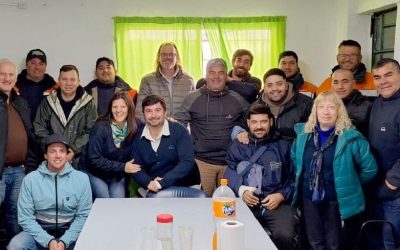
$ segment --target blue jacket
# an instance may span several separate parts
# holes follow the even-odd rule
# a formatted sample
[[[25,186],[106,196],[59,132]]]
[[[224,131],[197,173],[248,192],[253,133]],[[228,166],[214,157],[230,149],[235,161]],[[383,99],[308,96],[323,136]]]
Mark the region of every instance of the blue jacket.
[[[250,143],[246,145],[241,143],[237,140],[234,141],[228,151],[227,156],[227,161],[228,167],[225,172],[224,176],[228,179],[228,184],[235,192],[237,195],[241,185],[247,185],[242,183],[242,179],[237,172],[237,165],[242,161],[249,161],[250,159],[261,146],[267,146],[266,150],[262,155],[255,163],[264,167],[263,172],[261,192],[263,196],[264,196],[274,193],[281,193],[285,198],[285,200],[290,200],[293,189],[293,182],[290,158],[290,146],[289,142],[282,140],[278,141],[264,140],[257,140],[250,138]]]
[[[343,134],[338,136],[335,151],[333,167],[335,189],[337,194],[339,209],[342,219],[346,219],[361,212],[365,209],[365,204],[363,192],[361,184],[369,181],[377,174],[377,164],[370,150],[369,144],[366,139],[361,133],[354,129],[348,129],[343,132]],[[306,143],[311,134],[304,132],[304,124],[296,124],[295,129],[297,137],[293,143],[291,151],[291,157],[296,169],[295,188],[292,205],[296,206],[299,200],[298,193],[301,188],[301,177],[303,173],[303,155]]]
[[[110,122],[106,121],[98,121],[91,131],[88,144],[87,145],[87,155],[85,155],[85,159],[80,158],[80,168],[104,180],[111,178],[123,179],[125,172],[125,163],[132,159],[131,153],[134,141],[135,140],[129,141],[124,140],[121,144],[120,148],[117,148],[114,143]],[[140,130],[141,124],[137,119],[138,129],[136,130]]]
[[[58,174],[49,171],[47,167],[47,161],[43,161],[37,170],[30,173],[24,178],[18,200],[18,222],[26,233],[30,235],[42,246],[47,248],[49,241],[56,237],[48,232],[58,233],[64,229],[67,230],[58,238],[65,243],[67,248],[76,241],[89,214],[92,204],[92,194],[88,177],[87,175],[74,169],[71,164],[66,163],[64,171]],[[58,207],[58,214],[55,208]]]
[[[400,108],[400,90],[396,94],[389,98],[378,97],[374,103],[371,112],[369,126],[369,140],[371,144],[372,151],[379,165],[379,172],[375,189],[379,198],[391,200],[400,197],[400,188],[394,191],[387,188],[384,184],[385,179],[394,186],[400,187]]]
[[[159,182],[163,189],[173,186],[188,186],[187,182],[190,178],[190,174],[194,167],[194,155],[193,142],[186,128],[180,124],[175,122],[168,122],[169,124],[170,136],[162,136],[160,144],[156,152],[152,149],[150,140],[140,136],[143,132],[143,128],[138,131],[139,136],[136,138],[133,148],[133,161],[141,166],[141,171],[134,174],[132,176],[137,183],[142,187],[146,189],[150,181],[151,181],[156,177],[162,177],[163,179]]]

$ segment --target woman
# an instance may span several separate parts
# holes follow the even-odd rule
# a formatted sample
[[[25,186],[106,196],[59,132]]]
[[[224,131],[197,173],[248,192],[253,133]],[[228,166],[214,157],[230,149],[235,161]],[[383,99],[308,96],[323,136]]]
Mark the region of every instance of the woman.
[[[87,166],[84,167],[89,176],[90,181],[93,193],[95,198],[122,198],[126,197],[125,192],[125,174],[130,174],[135,173],[140,170],[139,165],[135,164],[133,159],[131,159],[131,149],[136,132],[138,129],[138,123],[135,117],[135,108],[132,99],[126,91],[120,91],[113,94],[108,105],[107,111],[103,116],[99,117],[91,133],[88,145]]]
[[[295,190],[293,200],[293,205],[301,204],[301,210],[304,220],[307,235],[311,248],[315,250],[324,249],[341,249],[342,238],[341,240],[342,229],[341,220],[348,221],[365,210],[365,202],[361,185],[374,177],[377,171],[377,166],[375,160],[370,151],[368,142],[358,131],[353,128],[341,98],[335,92],[330,91],[319,94],[315,101],[308,121],[304,124],[297,124],[295,128],[297,135],[292,147],[292,160],[296,169]]]

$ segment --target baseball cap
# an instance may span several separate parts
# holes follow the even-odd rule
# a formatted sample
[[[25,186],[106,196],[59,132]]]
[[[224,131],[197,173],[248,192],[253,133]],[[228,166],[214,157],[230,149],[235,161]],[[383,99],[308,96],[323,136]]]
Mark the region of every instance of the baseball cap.
[[[56,143],[61,143],[63,144],[68,148],[66,149],[70,148],[69,144],[68,144],[66,139],[63,135],[59,134],[51,134],[53,135],[49,135],[46,140],[46,151],[49,145]]]
[[[47,58],[45,53],[40,49],[34,49],[29,51],[26,58],[26,62],[30,61],[32,59],[37,58],[41,60],[42,62],[47,64]]]
[[[96,70],[101,62],[105,61],[111,65],[115,68],[114,61],[112,59],[105,57],[100,57],[102,58],[98,58],[96,62]]]

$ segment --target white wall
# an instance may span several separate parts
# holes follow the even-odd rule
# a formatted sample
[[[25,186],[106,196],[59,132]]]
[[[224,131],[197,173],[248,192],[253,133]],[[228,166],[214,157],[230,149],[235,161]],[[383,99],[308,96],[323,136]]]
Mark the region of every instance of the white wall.
[[[57,77],[59,67],[63,64],[74,64],[80,69],[82,81],[84,85],[93,78],[95,60],[102,56],[114,57],[113,30],[113,16],[257,16],[280,15],[287,16],[287,39],[286,48],[297,52],[301,58],[300,65],[303,73],[308,80],[318,84],[330,73],[330,69],[336,64],[335,56],[337,52],[337,45],[341,40],[350,38],[357,40],[362,44],[364,58],[367,64],[370,60],[369,15],[359,15],[360,4],[355,0],[249,0],[245,1],[241,0],[220,1],[212,0],[188,0],[184,1],[176,0],[91,0],[0,0],[0,53],[0,58],[9,58],[15,61],[23,68],[26,54],[32,48],[42,48],[48,56],[48,72],[53,76]],[[1,5],[3,3],[15,3],[25,1],[27,9],[20,9],[10,6]]]

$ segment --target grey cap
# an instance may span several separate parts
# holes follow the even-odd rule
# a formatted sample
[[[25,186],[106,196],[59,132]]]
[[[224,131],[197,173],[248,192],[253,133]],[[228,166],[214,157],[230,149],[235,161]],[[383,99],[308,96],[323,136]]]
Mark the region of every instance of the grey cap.
[[[63,135],[59,134],[51,134],[53,135],[49,135],[46,140],[46,151],[49,145],[56,143],[60,143],[64,144],[67,148],[68,149],[70,148],[69,144],[68,144],[66,139]]]

